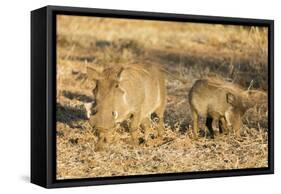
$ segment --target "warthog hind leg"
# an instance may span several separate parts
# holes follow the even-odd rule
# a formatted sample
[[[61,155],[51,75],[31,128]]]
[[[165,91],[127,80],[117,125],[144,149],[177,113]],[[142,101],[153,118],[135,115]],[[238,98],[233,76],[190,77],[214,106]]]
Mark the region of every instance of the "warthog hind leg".
[[[197,139],[198,137],[198,116],[197,112],[193,109],[191,109],[193,122],[193,133],[194,139]]]

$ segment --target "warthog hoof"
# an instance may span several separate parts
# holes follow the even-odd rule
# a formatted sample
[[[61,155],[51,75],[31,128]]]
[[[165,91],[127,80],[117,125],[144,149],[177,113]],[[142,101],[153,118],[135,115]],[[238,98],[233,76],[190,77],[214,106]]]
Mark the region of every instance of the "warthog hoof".
[[[105,150],[105,146],[103,145],[100,144],[102,143],[97,143],[94,149],[94,151],[99,152],[100,151],[104,151]]]
[[[97,151],[102,151],[106,150],[106,144],[107,144],[104,138],[102,141],[101,139],[99,140],[98,141],[95,146],[94,150]]]

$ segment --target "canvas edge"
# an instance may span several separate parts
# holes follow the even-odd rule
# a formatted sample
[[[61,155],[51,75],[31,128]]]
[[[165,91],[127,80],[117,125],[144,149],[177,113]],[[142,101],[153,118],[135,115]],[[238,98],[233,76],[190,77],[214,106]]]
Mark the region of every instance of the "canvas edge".
[[[46,65],[46,15],[47,9],[44,7],[31,12],[31,75],[31,141],[31,155],[30,182],[42,186],[46,186],[47,169],[46,168],[47,163],[46,146],[47,139],[46,138],[46,75],[45,69]]]
[[[244,24],[256,24],[268,26],[270,30],[269,41],[269,46],[270,50],[269,57],[269,72],[270,116],[269,120],[270,122],[270,138],[269,167],[261,169],[248,169],[233,171],[215,171],[192,173],[166,174],[137,176],[115,177],[107,179],[97,179],[93,180],[89,179],[77,179],[62,181],[58,181],[55,179],[54,162],[55,155],[54,150],[54,142],[51,142],[53,133],[54,133],[52,126],[54,126],[53,114],[53,110],[47,109],[47,124],[51,129],[47,127],[47,152],[46,185],[40,185],[49,188],[71,187],[78,186],[102,185],[111,184],[136,183],[144,182],[167,181],[192,179],[225,177],[270,174],[274,174],[274,149],[273,140],[274,136],[273,134],[274,130],[273,117],[274,112],[273,108],[274,92],[273,80],[274,46],[273,47],[274,39],[274,20],[253,19],[210,16],[200,16],[179,14],[163,13],[142,12],[136,11],[113,10],[89,8],[81,8],[57,6],[46,6],[47,12],[47,40],[47,59],[48,63],[46,71],[47,72],[47,80],[48,84],[47,91],[53,93],[56,76],[52,67],[54,55],[53,50],[54,39],[51,35],[53,32],[53,18],[55,12],[62,13],[60,12],[73,13],[85,13],[90,14],[92,13],[105,14],[128,16],[136,17],[136,16],[156,18],[165,20],[165,18],[172,18],[176,20],[182,18],[194,20],[197,22],[202,22],[210,20],[211,22],[224,23],[237,23],[241,22]],[[55,107],[54,99],[47,93],[48,102],[46,107]]]

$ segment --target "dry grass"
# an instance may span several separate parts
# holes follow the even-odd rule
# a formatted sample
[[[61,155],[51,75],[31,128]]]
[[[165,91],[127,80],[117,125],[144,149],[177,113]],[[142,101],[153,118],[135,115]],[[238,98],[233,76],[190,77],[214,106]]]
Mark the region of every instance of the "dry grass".
[[[187,97],[188,92],[194,81],[211,73],[233,82],[245,88],[254,80],[254,88],[260,90],[267,91],[267,44],[267,28],[169,22],[128,20],[81,17],[58,16],[57,90],[57,179],[146,174],[232,169],[267,167],[268,150],[267,137],[268,124],[267,119],[267,104],[261,104],[249,110],[243,118],[244,124],[241,138],[234,137],[233,134],[225,135],[216,134],[214,141],[205,136],[195,141],[190,139],[188,135],[190,128],[191,119]],[[163,141],[151,140],[151,144],[142,144],[134,148],[125,142],[130,138],[127,131],[121,127],[112,130],[107,151],[95,152],[94,150],[97,139],[95,132],[89,124],[85,117],[84,103],[92,101],[92,85],[85,75],[87,65],[102,66],[124,64],[129,64],[133,62],[159,64],[175,75],[187,80],[187,84],[183,84],[171,77],[167,79],[166,84],[168,93],[165,117],[166,133]]]

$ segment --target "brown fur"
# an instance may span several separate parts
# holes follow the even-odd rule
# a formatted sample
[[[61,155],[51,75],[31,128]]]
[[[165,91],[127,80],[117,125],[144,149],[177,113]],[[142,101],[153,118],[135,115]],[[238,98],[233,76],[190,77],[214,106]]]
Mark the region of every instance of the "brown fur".
[[[95,81],[93,92],[96,99],[96,114],[90,117],[90,123],[99,130],[99,138],[98,147],[102,147],[102,143],[106,138],[108,130],[116,126],[117,124],[129,119],[131,120],[130,130],[132,138],[132,144],[138,144],[137,131],[141,124],[145,130],[146,140],[148,137],[150,126],[150,117],[152,113],[156,113],[160,120],[158,130],[158,134],[161,135],[164,128],[163,121],[163,117],[166,104],[166,94],[165,79],[163,74],[157,66],[149,65],[139,65],[135,64],[128,66],[118,66],[105,69],[99,72],[92,68],[88,68],[87,71],[89,78]]]
[[[233,129],[238,137],[240,134],[240,130],[242,123],[242,117],[247,110],[252,107],[256,104],[261,101],[266,100],[266,94],[263,92],[255,90],[244,90],[240,87],[232,83],[223,80],[218,78],[212,77],[213,78],[208,78],[197,80],[192,87],[189,93],[189,101],[193,119],[193,132],[195,137],[197,137],[198,131],[198,117],[200,116],[208,119],[207,120],[206,124],[213,138],[212,121],[219,121],[220,133],[223,130],[228,130],[227,125],[231,125]]]

